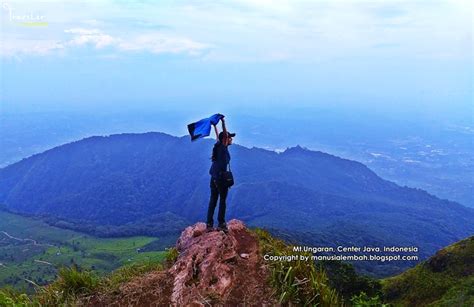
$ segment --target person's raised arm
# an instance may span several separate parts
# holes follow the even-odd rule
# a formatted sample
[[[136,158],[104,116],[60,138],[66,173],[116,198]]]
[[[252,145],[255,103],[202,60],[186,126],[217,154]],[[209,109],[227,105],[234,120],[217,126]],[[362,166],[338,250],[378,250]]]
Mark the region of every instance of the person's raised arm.
[[[216,141],[219,141],[219,134],[218,130],[217,125],[213,125],[214,127],[215,132],[216,136]]]
[[[224,134],[223,139],[223,143],[226,144],[227,138],[227,130],[225,125],[225,121],[224,118],[221,119],[222,123],[222,129]]]

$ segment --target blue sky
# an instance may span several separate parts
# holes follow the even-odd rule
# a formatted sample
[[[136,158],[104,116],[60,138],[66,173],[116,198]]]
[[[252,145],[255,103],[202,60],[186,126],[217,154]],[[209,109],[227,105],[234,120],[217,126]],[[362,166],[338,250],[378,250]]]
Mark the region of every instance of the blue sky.
[[[471,1],[210,1],[193,1],[2,1],[1,94],[2,107],[7,110],[76,109],[111,109],[124,110],[128,108],[151,109],[167,108],[211,112],[218,108],[245,109],[250,112],[316,106],[378,110],[382,112],[423,113],[432,116],[473,117],[473,22]]]

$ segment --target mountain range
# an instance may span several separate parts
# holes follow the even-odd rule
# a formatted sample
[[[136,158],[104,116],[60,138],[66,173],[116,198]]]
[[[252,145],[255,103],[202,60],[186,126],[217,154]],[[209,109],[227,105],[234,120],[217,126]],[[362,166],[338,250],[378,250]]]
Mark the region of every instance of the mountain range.
[[[204,220],[209,196],[209,175],[210,157],[213,141],[208,139],[190,142],[189,137],[176,137],[161,133],[150,132],[141,134],[123,134],[91,137],[56,147],[0,169],[0,208],[17,213],[42,217],[52,225],[77,229],[102,236],[178,234],[186,225]],[[437,249],[474,234],[474,210],[451,201],[440,199],[422,190],[399,186],[381,178],[363,164],[321,152],[308,150],[299,146],[290,148],[280,153],[262,149],[231,145],[231,168],[237,183],[229,192],[227,217],[243,219],[250,226],[265,227],[293,240],[315,245],[324,245],[417,246],[422,259],[432,255]],[[399,272],[407,263],[399,264],[381,264],[366,268],[367,272],[388,275]]]

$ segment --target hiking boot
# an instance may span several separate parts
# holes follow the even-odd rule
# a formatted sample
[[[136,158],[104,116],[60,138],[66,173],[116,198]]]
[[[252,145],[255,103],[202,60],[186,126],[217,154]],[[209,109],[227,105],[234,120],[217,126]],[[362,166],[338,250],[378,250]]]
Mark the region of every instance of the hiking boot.
[[[227,234],[228,233],[228,229],[226,223],[223,223],[218,225],[218,230],[221,231],[222,231]]]
[[[213,225],[207,224],[206,227],[206,232],[210,232],[214,231]]]

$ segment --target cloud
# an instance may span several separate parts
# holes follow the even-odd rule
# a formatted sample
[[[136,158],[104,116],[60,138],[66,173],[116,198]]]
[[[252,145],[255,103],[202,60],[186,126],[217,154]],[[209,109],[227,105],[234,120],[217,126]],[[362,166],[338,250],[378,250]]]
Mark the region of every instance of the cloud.
[[[64,50],[65,46],[62,42],[54,40],[32,40],[11,39],[3,41],[3,45],[0,51],[0,56],[9,57],[13,57],[20,60],[20,56],[29,54],[30,55],[37,55],[42,56],[50,54],[53,52],[60,52]]]
[[[78,47],[89,46],[91,52],[117,52],[121,55],[142,52],[157,54],[169,53],[195,56],[205,54],[205,60],[235,62],[245,61],[254,62],[276,61],[317,62],[348,57],[415,58],[420,59],[450,57],[464,59],[471,57],[472,43],[472,5],[470,0],[434,0],[428,4],[424,1],[392,0],[379,3],[372,1],[342,1],[238,0],[226,2],[202,0],[191,2],[172,1],[166,4],[147,1],[134,2],[126,1],[107,1],[99,6],[94,2],[85,2],[80,4],[55,5],[50,3],[28,7],[15,7],[16,12],[43,11],[51,25],[40,35],[11,25],[3,32],[18,40],[35,41],[44,34],[49,41],[42,44],[43,48],[31,49],[38,54],[45,54],[59,50],[58,46],[62,45],[68,51]],[[10,53],[17,50],[14,45],[8,48]],[[4,44],[11,45],[11,41],[3,38]],[[22,47],[22,52],[28,52]]]
[[[188,38],[169,36],[158,32],[136,36],[132,39],[127,41],[121,40],[118,46],[119,49],[125,51],[147,51],[155,54],[166,53],[186,53],[190,55],[198,55],[203,51],[210,48],[210,45],[197,42]]]
[[[196,56],[201,54],[206,50],[211,48],[211,45],[198,42],[189,38],[158,32],[152,32],[144,34],[132,35],[126,38],[113,36],[104,32],[99,29],[77,28],[63,30],[67,37],[61,41],[51,40],[11,39],[6,39],[0,55],[7,56],[17,56],[29,54],[34,55],[48,55],[54,52],[61,51],[73,50],[78,47],[85,46],[90,46],[98,50],[106,48],[112,48],[119,52],[146,52],[154,54],[184,54],[192,56]]]
[[[65,33],[73,34],[75,36],[65,44],[69,46],[78,46],[90,44],[99,49],[110,46],[120,51],[131,52],[149,52],[154,54],[171,53],[177,54],[182,53],[193,55],[197,55],[206,49],[210,48],[210,45],[198,42],[188,38],[168,35],[160,32],[153,32],[139,35],[128,38],[115,37],[104,33],[98,29],[93,29],[75,28],[66,30]]]
[[[93,29],[77,28],[72,28],[74,29],[70,29],[63,31],[66,33],[76,34],[81,35],[96,35],[101,34],[101,31],[97,29]]]
[[[76,35],[70,40],[65,45],[72,46],[79,46],[84,45],[91,44],[100,49],[108,46],[115,45],[119,43],[120,39],[115,38],[107,34],[102,33],[99,29],[91,29],[76,28],[72,29],[68,29],[63,32],[72,34]]]

